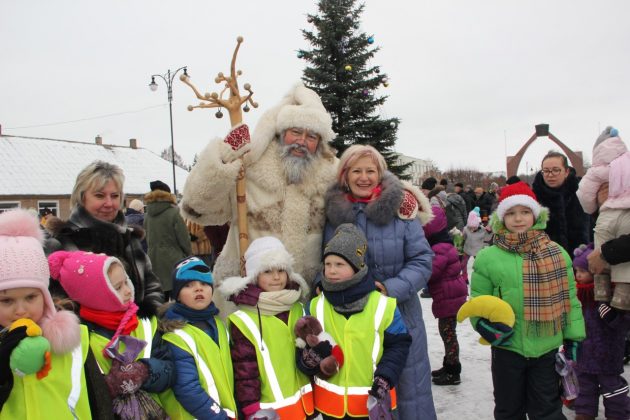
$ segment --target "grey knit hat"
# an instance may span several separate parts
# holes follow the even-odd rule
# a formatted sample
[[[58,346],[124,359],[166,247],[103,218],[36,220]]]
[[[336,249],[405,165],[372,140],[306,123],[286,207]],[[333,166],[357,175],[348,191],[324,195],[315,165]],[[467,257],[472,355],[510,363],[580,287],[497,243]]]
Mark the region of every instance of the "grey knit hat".
[[[346,223],[338,226],[335,231],[334,235],[326,245],[323,254],[323,258],[331,254],[339,256],[348,262],[352,267],[356,273],[365,267],[365,255],[367,252],[367,242],[365,234],[352,224]]]

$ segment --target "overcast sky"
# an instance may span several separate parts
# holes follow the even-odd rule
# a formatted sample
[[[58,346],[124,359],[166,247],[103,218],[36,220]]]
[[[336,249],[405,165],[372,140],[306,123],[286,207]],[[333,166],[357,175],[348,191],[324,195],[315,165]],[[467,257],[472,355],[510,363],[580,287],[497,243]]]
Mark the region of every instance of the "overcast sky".
[[[473,167],[483,171],[505,170],[505,156],[515,154],[541,121],[548,123],[553,134],[574,150],[581,150],[590,162],[592,145],[600,130],[610,124],[619,128],[622,136],[630,130],[630,3],[626,0],[537,0],[519,1],[493,0],[459,0],[403,1],[367,0],[361,26],[382,50],[372,59],[390,77],[390,86],[381,90],[390,97],[380,111],[384,117],[400,117],[397,152],[435,161],[443,171],[451,167]],[[140,146],[158,152],[171,145],[166,87],[160,79],[158,92],[149,91],[150,75],[187,66],[193,82],[204,92],[217,89],[213,79],[218,71],[229,72],[229,63],[237,35],[245,37],[236,66],[244,71],[240,84],[250,82],[261,107],[244,116],[252,126],[267,107],[274,105],[301,75],[305,63],[296,57],[296,50],[309,47],[300,32],[308,25],[305,14],[316,12],[316,1],[301,0],[259,1],[250,0],[204,1],[109,0],[102,2],[58,0],[0,1],[0,122],[4,134],[88,141],[101,134],[105,143],[128,145],[128,138],[137,138]],[[173,90],[173,117],[176,150],[189,164],[210,138],[227,133],[229,119],[216,120],[213,110],[186,111],[187,106],[198,102],[189,88],[176,79]],[[548,139],[540,139],[527,152],[518,172],[539,166],[541,158],[554,144]]]

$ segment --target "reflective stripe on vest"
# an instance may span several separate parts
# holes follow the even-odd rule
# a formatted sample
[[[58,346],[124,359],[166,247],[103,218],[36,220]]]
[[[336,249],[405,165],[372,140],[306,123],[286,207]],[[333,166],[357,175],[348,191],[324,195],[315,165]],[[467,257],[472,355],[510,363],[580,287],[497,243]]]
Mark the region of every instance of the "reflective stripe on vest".
[[[290,335],[271,342],[272,346],[261,337],[260,331],[253,318],[255,314],[240,310],[230,315],[229,319],[243,334],[257,350],[257,360],[259,364],[262,394],[260,404],[261,408],[272,408],[277,411],[281,419],[301,419],[314,412],[312,387],[308,378],[301,373],[295,365],[295,348],[293,332],[293,327],[297,321],[304,313],[304,307],[299,304],[294,304],[290,311],[288,321],[286,325],[282,320],[270,315],[262,316],[261,321],[269,331],[282,332],[286,331]],[[288,350],[291,354],[291,364],[285,363],[284,357],[288,357]],[[279,378],[283,380],[281,385]],[[272,354],[272,350],[277,352]],[[273,333],[270,337],[274,337]]]
[[[144,317],[140,319],[141,323],[144,331],[143,332],[144,337],[154,337],[154,332],[151,321],[149,318]],[[151,357],[152,349],[152,339],[150,340],[145,340],[147,344],[143,350],[142,354],[142,358],[147,358],[147,359]]]
[[[256,341],[258,351],[259,351],[262,357],[265,369],[274,398],[275,402],[278,403],[284,400],[284,398],[274,370],[268,350],[268,346],[266,346],[257,327],[248,315],[239,310],[234,313],[234,315],[239,317],[245,324]]]
[[[72,415],[77,419],[76,408],[81,392],[81,374],[83,367],[82,346],[80,344],[72,350],[71,355],[72,360],[71,369],[71,390],[68,397],[67,403]]]
[[[316,408],[323,413],[335,417],[342,417],[346,414],[352,416],[367,416],[367,400],[368,392],[371,388],[372,383],[360,383],[368,381],[365,376],[357,383],[358,378],[354,376],[362,363],[371,363],[373,375],[379,360],[379,355],[382,351],[381,344],[382,339],[380,330],[386,330],[386,325],[382,325],[387,314],[386,322],[391,322],[395,311],[395,301],[376,292],[372,292],[365,307],[361,321],[355,318],[355,328],[361,328],[367,333],[368,326],[365,322],[372,324],[374,333],[372,347],[368,350],[369,342],[364,342],[363,358],[351,354],[348,343],[345,343],[346,359],[350,360],[354,357],[360,365],[344,365],[338,374],[327,380],[315,376],[315,398]],[[336,318],[337,314],[332,307],[330,303],[325,301],[325,294],[318,296],[312,311],[325,331],[332,334],[340,345],[349,337],[335,337],[335,334],[344,334],[344,331],[339,330],[340,320]],[[394,389],[389,391],[392,399],[392,407],[396,407],[396,394]],[[342,325],[346,326],[353,318],[349,317]],[[326,320],[327,313],[334,318]],[[353,381],[347,375],[352,375]]]
[[[212,399],[218,403],[221,402],[216,384],[210,370],[204,360],[200,356],[197,350],[197,347],[195,342],[189,334],[179,328],[173,332],[185,341],[184,342],[189,346],[193,356],[197,362],[208,387],[208,393]],[[230,418],[235,418],[235,413],[227,408],[223,407],[222,408]]]

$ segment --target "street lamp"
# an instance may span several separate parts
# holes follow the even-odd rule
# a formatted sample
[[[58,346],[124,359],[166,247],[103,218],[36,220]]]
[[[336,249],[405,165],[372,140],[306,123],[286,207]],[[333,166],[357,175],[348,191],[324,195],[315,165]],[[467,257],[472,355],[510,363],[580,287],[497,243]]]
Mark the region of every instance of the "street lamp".
[[[171,73],[170,68],[165,75],[155,74],[151,76],[151,82],[149,85],[151,91],[157,91],[158,85],[155,80],[156,76],[160,78],[166,83],[168,96],[169,108],[170,123],[171,145],[171,158],[173,177],[173,187],[175,196],[177,196],[176,178],[175,169],[175,157],[173,133],[172,103],[172,84],[176,75],[179,71],[183,70],[185,76],[188,76],[186,66],[184,66]]]

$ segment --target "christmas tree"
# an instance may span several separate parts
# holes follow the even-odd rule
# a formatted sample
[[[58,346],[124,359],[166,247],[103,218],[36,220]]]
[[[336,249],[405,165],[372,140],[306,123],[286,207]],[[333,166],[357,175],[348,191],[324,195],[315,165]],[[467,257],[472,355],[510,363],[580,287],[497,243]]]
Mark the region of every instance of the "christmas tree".
[[[394,149],[399,118],[382,118],[377,111],[385,103],[387,96],[380,94],[379,89],[388,86],[388,79],[378,66],[371,64],[370,60],[379,49],[374,44],[374,36],[362,32],[360,28],[360,17],[364,8],[363,4],[356,4],[356,0],[320,0],[318,4],[318,14],[307,14],[307,21],[314,26],[315,30],[302,30],[303,36],[311,45],[311,50],[300,49],[297,55],[308,63],[303,76],[304,83],[319,94],[325,107],[331,114],[333,121],[333,129],[338,135],[331,145],[337,149],[339,155],[350,146],[354,144],[364,144],[373,146],[384,156],[390,171],[403,178],[402,174],[410,164],[397,165]]]

